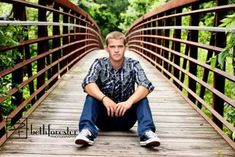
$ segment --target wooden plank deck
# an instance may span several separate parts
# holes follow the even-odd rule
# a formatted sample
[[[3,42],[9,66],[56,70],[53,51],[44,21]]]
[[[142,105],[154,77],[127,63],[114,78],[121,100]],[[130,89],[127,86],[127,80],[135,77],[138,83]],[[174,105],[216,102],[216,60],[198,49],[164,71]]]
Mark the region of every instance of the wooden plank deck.
[[[95,58],[106,55],[104,51],[95,51],[86,56],[68,73],[64,76],[58,86],[43,102],[32,114],[27,121],[27,139],[13,139],[18,137],[22,137],[26,132],[23,127],[20,132],[18,130],[0,149],[0,156],[25,156],[45,156],[49,157],[56,156],[131,156],[135,157],[138,156],[188,156],[205,156],[209,157],[220,156],[235,156],[235,152],[209,124],[193,109],[175,89],[170,83],[166,81],[156,69],[149,63],[136,54],[129,52],[126,55],[138,59],[145,70],[148,77],[155,86],[155,90],[149,95],[149,99],[155,123],[158,129],[157,133],[161,139],[161,146],[157,148],[152,149],[140,147],[139,143],[139,139],[136,133],[136,124],[130,132],[100,132],[94,146],[78,148],[74,143],[74,132],[76,132],[78,120],[80,116],[84,100],[86,95],[81,88],[81,83],[88,70],[88,68]],[[59,135],[59,133],[63,134],[65,132],[70,132],[71,136]],[[46,134],[49,127],[51,135]]]

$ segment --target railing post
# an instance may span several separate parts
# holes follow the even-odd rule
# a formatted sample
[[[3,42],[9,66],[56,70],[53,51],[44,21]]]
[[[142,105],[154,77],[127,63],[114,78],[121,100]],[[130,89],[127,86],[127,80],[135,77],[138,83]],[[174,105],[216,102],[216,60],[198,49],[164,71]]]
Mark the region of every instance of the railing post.
[[[157,52],[160,56],[163,56],[163,50],[160,48],[159,49],[158,47]],[[162,20],[158,20],[157,25],[158,27],[162,27],[163,25]],[[157,39],[157,45],[160,46],[162,45],[162,39],[158,38],[160,39]],[[163,64],[163,62],[161,58],[158,58],[158,62],[161,67]],[[162,30],[158,29],[157,31],[157,35],[160,36],[162,35]],[[157,16],[159,17],[157,18],[160,18],[164,15],[161,14]],[[158,69],[162,72],[164,71],[162,69]]]
[[[77,28],[76,32],[77,31],[78,34],[79,32],[79,35],[77,35],[77,39],[75,40],[79,41],[84,40],[86,36],[84,35],[85,31],[85,29],[83,28]],[[77,19],[76,20],[77,24],[80,25],[85,25],[85,22],[81,21],[83,20]],[[79,43],[78,42],[77,47],[81,47],[85,46],[85,43]],[[80,53],[79,51],[78,53]]]
[[[159,39],[157,43],[159,46],[163,46],[164,42],[163,43],[164,40],[163,39]],[[159,27],[163,27],[164,25],[164,21],[160,20],[159,22],[158,20],[158,25]],[[164,56],[164,51],[161,47],[159,50],[159,52],[160,56]],[[160,36],[163,36],[163,30],[158,29],[158,33],[156,33]],[[159,63],[162,67],[164,65],[165,61],[161,59],[160,58],[160,63]],[[165,15],[162,13],[161,12],[160,17],[163,17]],[[163,72],[163,70],[161,69],[162,74]]]
[[[13,7],[14,15],[13,15],[16,20],[22,20],[22,21],[26,20],[26,16],[25,7],[23,5],[14,3]],[[19,68],[19,69],[12,72],[12,83],[13,87],[17,88],[17,87],[23,80],[24,75],[23,68]],[[23,101],[23,92],[20,90],[13,95],[12,100],[12,104],[19,106]],[[17,113],[14,117],[10,117],[8,118],[12,118],[11,121],[11,125],[15,124],[22,116],[22,111],[23,113],[22,109],[21,111]],[[24,59],[19,56],[18,55],[15,61],[16,64],[22,62],[23,60]],[[23,48],[21,47],[16,50],[19,52],[23,55]],[[22,33],[23,35],[23,32]],[[14,54],[14,51],[13,52]]]
[[[198,56],[198,48],[195,46],[190,45],[190,51],[189,56],[192,58],[197,60]],[[197,64],[190,61],[189,62],[189,72],[194,75],[196,76],[197,74]],[[196,13],[195,15],[191,15],[190,24],[192,26],[198,26],[199,22],[199,17]],[[198,42],[198,31],[196,30],[191,30],[190,33],[190,40],[196,42]],[[196,81],[193,79],[189,77],[189,87],[195,94],[196,92]],[[188,93],[188,97],[194,104],[196,101],[196,100],[192,95]],[[199,4],[196,4],[192,5],[192,10],[196,10],[199,9]]]
[[[29,45],[27,45],[24,47],[25,53],[25,58],[26,60],[31,58],[31,55]],[[31,63],[27,65],[27,71],[28,77],[34,76],[33,75],[32,69],[32,65]],[[31,95],[33,94],[35,90],[34,89],[34,85],[33,81],[29,83],[29,87],[30,95]],[[34,97],[31,101],[31,104],[34,104],[36,100],[35,99]],[[25,40],[29,40],[28,33],[25,37]],[[25,28],[25,32],[28,32],[28,28],[27,26],[23,27]]]
[[[163,57],[168,60],[169,60],[169,52],[165,50],[163,50]],[[165,48],[169,48],[169,40],[164,39],[163,41],[163,45]],[[166,37],[169,37],[170,35],[170,30],[168,29],[164,29],[164,34],[162,34]],[[170,21],[168,18],[164,20],[164,26],[170,26]],[[168,65],[168,63],[164,61],[163,64],[164,69],[168,70],[169,63]],[[169,75],[168,75],[164,72],[162,73],[168,78],[170,78]],[[164,16],[167,16],[168,14],[166,11]]]
[[[181,44],[178,42],[173,42],[173,50],[175,50],[175,51],[180,53],[181,51]],[[174,30],[174,33],[173,38],[176,38],[181,39],[181,30]],[[179,66],[180,64],[180,57],[178,55],[174,55],[174,59],[173,59],[175,64]],[[176,78],[179,79],[179,70],[177,68],[173,68],[173,73]],[[177,26],[181,26],[181,17],[176,17],[175,20],[175,25]],[[182,11],[182,8],[178,8],[180,9],[176,9],[176,14],[179,13],[183,12]],[[172,82],[176,85],[176,88],[177,86],[180,90],[180,85],[175,81]]]
[[[56,62],[61,56],[61,50],[59,50],[54,52],[53,51],[52,58],[52,63]],[[60,38],[54,38],[52,41],[52,48],[54,49],[58,47],[60,47]],[[57,64],[52,67],[52,76],[56,75],[57,74],[59,69],[60,69],[60,63]],[[53,36],[60,35],[60,30],[59,26],[53,26]],[[53,12],[53,22],[59,23],[57,22],[59,22],[59,14],[57,12]],[[59,5],[56,3],[55,2],[53,7],[55,10],[59,10]],[[58,77],[56,78],[51,82],[49,86],[53,86],[58,79]]]
[[[84,38],[85,40],[86,41],[82,43],[85,45],[89,44],[89,43],[86,39],[88,39],[88,30],[87,26],[88,28],[88,23],[86,22],[82,25],[86,27],[86,30],[85,28],[84,33],[87,35],[83,36],[86,38]],[[87,47],[83,50],[86,51],[87,51],[88,48]],[[85,21],[87,21],[87,17],[85,17]]]
[[[74,35],[70,35],[74,33],[74,26],[70,26],[69,31],[69,35],[70,33],[69,37],[70,41],[69,39],[69,43],[71,43],[75,41],[75,39]],[[74,24],[74,17],[72,17],[68,18],[70,19],[69,23],[70,21],[70,24]],[[74,45],[70,46],[69,47],[69,52],[72,52],[74,49]],[[69,63],[72,62],[74,56],[72,54],[69,58]],[[70,14],[73,14],[73,11],[70,10]],[[70,65],[69,68],[70,69],[73,65]]]
[[[224,113],[224,100],[219,97],[215,94],[213,92],[213,107],[222,117]],[[216,73],[214,73],[214,88],[221,92],[222,93],[224,93],[225,83],[225,78],[220,75]],[[226,37],[225,33],[217,32],[216,35],[215,42],[215,46],[218,47],[222,47],[222,48],[226,46]],[[215,25],[218,26],[222,23],[220,21],[224,18],[225,18],[226,12],[226,11],[217,12],[215,15]],[[218,127],[223,128],[223,123],[218,120],[214,115],[212,118],[212,119]],[[217,6],[229,4],[227,0],[220,1],[222,0],[217,0]],[[218,57],[217,59],[217,64],[218,62]],[[216,67],[219,68],[221,67]],[[224,70],[226,69],[221,69]]]
[[[64,59],[61,63],[61,68],[64,68],[68,63],[68,58]],[[69,38],[68,36],[64,36],[63,39],[63,45],[65,45],[69,43]],[[68,48],[64,48],[62,51],[62,57],[67,55],[68,53]],[[68,15],[63,15],[63,23],[68,23]],[[63,26],[63,34],[68,34],[68,26]],[[60,74],[63,75],[68,71],[68,68],[65,69],[67,70],[65,70]],[[67,8],[63,8],[64,12],[67,13],[68,13],[68,9]]]
[[[4,120],[3,115],[3,110],[4,109],[0,108],[0,123]],[[5,133],[5,127],[1,128],[3,129],[0,129],[0,139]]]
[[[190,47],[189,44],[186,44],[184,53],[186,57],[187,55],[188,57]],[[186,69],[187,64],[188,60],[184,58],[183,61],[182,68],[185,69]],[[183,73],[181,73],[180,80],[182,82],[186,81],[185,80],[185,74]],[[188,42],[191,38],[191,32],[188,32],[187,36],[187,40]],[[181,92],[183,89],[181,86],[180,88]]]
[[[143,48],[143,44],[142,41],[144,41],[144,37],[141,37],[140,40],[141,43],[140,43]],[[144,35],[144,31],[142,30],[140,33],[140,35]],[[141,49],[139,50],[142,55],[143,53],[143,49]],[[144,29],[144,26],[142,26],[140,27]]]
[[[146,30],[143,31],[143,32],[145,36],[144,36],[143,41],[146,42],[147,42],[148,38],[147,39],[146,35],[148,35],[148,31]],[[143,48],[147,49],[147,44],[143,43]],[[145,57],[146,54],[146,52],[144,49],[142,53]],[[146,24],[144,24],[144,29],[148,28],[148,25]],[[147,21],[146,18],[143,22],[145,23]]]
[[[48,51],[49,47],[48,48],[48,43],[47,41],[43,41],[38,43],[38,52],[37,50],[38,55],[42,54],[47,51]],[[47,26],[38,26],[38,38],[43,37],[49,36],[48,35],[48,33]],[[43,9],[39,9],[38,12],[38,21],[45,22],[47,21],[46,14],[46,10]],[[37,89],[39,89],[45,82],[46,77],[45,73],[44,73],[39,76],[38,75],[37,82]],[[37,72],[45,68],[45,57],[38,59],[37,64]],[[37,99],[39,99],[45,93],[45,89],[41,89],[43,90],[37,95]],[[46,5],[46,1],[44,0],[39,0],[39,4],[42,5]],[[50,72],[48,75],[48,80],[50,77]],[[46,63],[49,64],[50,64],[50,62]],[[49,58],[48,61],[50,61]]]
[[[156,42],[156,37],[152,37],[150,42],[155,44]],[[153,36],[157,35],[156,34],[156,29],[152,29],[151,34]],[[156,47],[155,46],[151,46],[151,52],[152,50],[155,54],[156,52]],[[153,28],[156,27],[156,21],[152,21],[154,22],[151,22]],[[151,55],[151,59],[155,61],[156,60],[156,56],[155,55]],[[152,19],[156,19],[156,16],[155,16],[153,17],[152,18]]]
[[[150,43],[151,43],[151,38],[153,38],[149,36],[151,35],[151,30],[147,30],[147,34],[149,37],[147,37],[147,42]],[[149,51],[150,49],[151,51],[152,45],[146,45],[146,47]],[[151,58],[151,54],[148,52],[146,52],[147,59],[148,58]],[[151,28],[151,23],[150,21],[147,25],[148,28]],[[151,19],[148,19],[149,22]],[[149,59],[147,60],[150,61]]]
[[[208,80],[209,72],[209,70],[205,68],[203,74],[203,78],[201,79],[205,82],[209,81]],[[199,97],[200,95],[200,98],[204,99],[205,91],[205,87],[201,85],[200,92]],[[210,41],[210,45],[215,45],[215,33],[212,32],[211,35]],[[213,55],[213,51],[212,50],[208,50],[206,61],[209,61]],[[202,105],[199,101],[197,105],[201,110],[202,106]],[[211,63],[207,63],[205,64],[209,64]]]
[[[80,31],[80,33],[83,33],[84,35],[82,39],[86,39],[86,34],[85,36],[86,30],[85,28],[81,28]],[[84,21],[82,21],[81,20],[80,25],[85,26],[86,26],[86,22]],[[85,46],[85,42],[80,44],[84,45],[82,46]]]

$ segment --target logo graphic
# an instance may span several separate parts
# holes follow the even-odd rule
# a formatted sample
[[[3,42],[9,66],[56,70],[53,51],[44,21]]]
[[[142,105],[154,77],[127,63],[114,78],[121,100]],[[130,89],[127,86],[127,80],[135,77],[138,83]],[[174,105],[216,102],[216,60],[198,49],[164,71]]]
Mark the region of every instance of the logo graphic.
[[[22,117],[22,118],[15,123],[15,125],[13,125],[7,132],[6,130],[6,135],[7,139],[9,136],[8,132],[16,131],[14,132],[16,133],[11,136],[12,139],[27,139],[28,137],[28,122],[27,118]],[[6,120],[7,124],[11,122],[12,119],[10,118],[6,118]]]
[[[11,139],[26,139],[30,136],[37,136],[42,135],[55,138],[73,138],[78,134],[78,130],[76,129],[72,129],[69,127],[62,124],[43,124],[41,123],[37,125],[35,124],[28,124],[28,119],[26,118],[22,118],[16,122],[10,129],[6,129],[6,137],[8,138],[11,134],[13,131],[14,133],[11,137]],[[6,121],[9,126],[12,120],[12,118],[7,118]]]

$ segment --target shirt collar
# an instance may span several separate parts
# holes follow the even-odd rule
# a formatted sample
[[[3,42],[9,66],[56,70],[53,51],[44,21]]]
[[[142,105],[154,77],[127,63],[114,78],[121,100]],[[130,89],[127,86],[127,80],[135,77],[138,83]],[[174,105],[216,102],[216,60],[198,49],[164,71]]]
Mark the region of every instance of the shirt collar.
[[[127,59],[128,58],[124,57],[124,61],[122,66],[120,70],[119,68],[120,72],[122,70],[127,71],[128,69],[128,64],[127,66],[128,62],[127,64]],[[111,63],[110,62],[108,58],[107,59],[108,63],[107,61],[107,67],[109,71],[113,71],[114,70]]]

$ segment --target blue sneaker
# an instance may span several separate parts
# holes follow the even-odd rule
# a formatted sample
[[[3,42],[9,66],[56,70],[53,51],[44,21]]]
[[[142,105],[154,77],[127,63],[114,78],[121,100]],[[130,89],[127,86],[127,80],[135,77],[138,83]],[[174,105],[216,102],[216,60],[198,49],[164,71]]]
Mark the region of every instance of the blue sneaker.
[[[94,137],[93,137],[91,132],[87,129],[82,129],[80,133],[76,136],[75,140],[75,144],[80,145],[93,145],[94,143]]]
[[[144,137],[143,135],[140,139],[140,145],[144,147],[156,147],[160,146],[160,139],[153,131],[149,130],[150,131],[146,131],[144,135]]]

